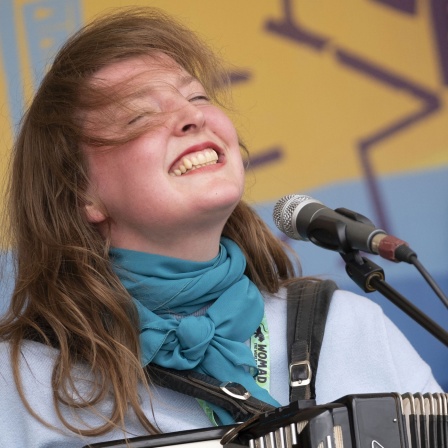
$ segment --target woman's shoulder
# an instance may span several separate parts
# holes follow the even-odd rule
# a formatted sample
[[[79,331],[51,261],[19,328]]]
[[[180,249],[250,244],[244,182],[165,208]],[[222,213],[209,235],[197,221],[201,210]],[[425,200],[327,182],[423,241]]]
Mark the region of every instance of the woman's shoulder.
[[[18,370],[23,390],[24,393],[34,398],[43,393],[48,394],[47,398],[51,399],[51,397],[46,391],[51,390],[51,378],[54,364],[57,354],[57,350],[36,342],[27,340],[22,342],[19,353],[18,360]],[[11,355],[12,351],[11,344],[7,341],[1,341],[0,346],[0,396],[5,394],[9,397],[16,396],[18,401],[18,392],[14,376],[14,368]]]
[[[376,303],[370,299],[350,291],[340,289],[336,289],[333,294],[330,306],[330,312],[340,318],[366,318],[371,322],[373,316],[374,317],[383,319],[384,315],[382,308]]]
[[[382,314],[382,310],[380,306],[368,298],[346,290],[339,289],[335,283],[334,290],[330,303],[333,310],[332,312],[344,312],[349,311],[354,313],[369,314],[373,312]],[[320,283],[324,281],[320,279],[299,279],[295,282],[289,283],[285,286],[280,287],[278,291],[274,293],[270,293],[262,291],[263,296],[265,300],[270,303],[276,303],[281,302],[288,298],[288,289],[291,285],[309,282]],[[326,284],[330,285],[330,281]]]
[[[49,380],[58,351],[55,349],[33,341],[25,340],[20,344],[18,363],[20,375],[23,383],[34,382],[38,381]],[[12,347],[10,341],[0,341],[0,385],[12,384],[13,373],[12,354]]]
[[[21,342],[19,349],[21,358],[25,359],[36,358],[42,360],[54,360],[59,352],[58,350],[54,348],[41,343],[36,341],[24,339]],[[0,340],[0,357],[3,359],[7,357],[10,357],[12,348],[11,342],[8,340]]]

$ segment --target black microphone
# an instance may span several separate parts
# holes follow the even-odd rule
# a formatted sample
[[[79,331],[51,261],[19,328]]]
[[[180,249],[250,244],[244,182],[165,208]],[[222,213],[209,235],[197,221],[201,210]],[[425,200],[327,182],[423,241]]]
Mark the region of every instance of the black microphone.
[[[391,261],[405,261],[409,263],[411,257],[417,255],[409,248],[407,243],[393,236],[389,235],[383,230],[378,228],[365,216],[344,208],[340,208],[333,210],[327,207],[317,200],[305,195],[287,195],[280,199],[275,206],[273,216],[276,227],[292,239],[310,241],[319,246],[327,249],[345,253],[357,250],[379,255]]]

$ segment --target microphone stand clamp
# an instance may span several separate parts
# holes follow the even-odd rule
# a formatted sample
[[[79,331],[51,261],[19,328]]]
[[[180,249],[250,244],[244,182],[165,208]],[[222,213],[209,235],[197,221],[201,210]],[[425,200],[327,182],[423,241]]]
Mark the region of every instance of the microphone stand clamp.
[[[354,250],[347,252],[339,252],[346,263],[346,271],[348,275],[366,293],[377,291],[381,293],[384,297],[388,299],[440,341],[448,348],[448,332],[425,314],[386,282],[383,269],[367,258],[360,255],[359,251]]]

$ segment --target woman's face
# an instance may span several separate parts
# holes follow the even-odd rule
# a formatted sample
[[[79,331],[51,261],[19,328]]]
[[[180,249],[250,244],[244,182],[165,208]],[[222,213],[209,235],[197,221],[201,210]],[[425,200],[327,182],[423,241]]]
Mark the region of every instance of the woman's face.
[[[131,131],[137,127],[149,125],[138,137],[118,147],[108,148],[84,147],[90,180],[89,193],[94,201],[86,207],[88,220],[97,224],[103,233],[108,220],[112,246],[182,257],[182,246],[197,247],[216,240],[226,221],[243,194],[244,182],[244,170],[236,131],[230,119],[217,107],[211,104],[202,85],[169,57],[163,54],[153,56],[137,57],[114,63],[96,72],[91,82],[101,88],[130,88],[134,93],[122,102],[85,114],[85,131],[100,137],[108,137]]]

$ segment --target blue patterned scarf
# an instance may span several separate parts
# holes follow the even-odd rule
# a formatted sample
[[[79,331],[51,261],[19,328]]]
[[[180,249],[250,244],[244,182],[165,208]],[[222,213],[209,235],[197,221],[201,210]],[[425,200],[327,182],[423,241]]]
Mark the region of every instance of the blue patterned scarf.
[[[230,239],[222,238],[219,253],[214,259],[206,262],[197,262],[117,248],[111,249],[110,254],[115,271],[135,302],[140,317],[140,340],[143,366],[152,362],[161,366],[181,370],[191,369],[211,376],[221,381],[232,381],[240,383],[257,398],[277,406],[278,404],[267,391],[258,386],[253,378],[257,371],[255,360],[250,349],[245,343],[259,326],[264,314],[264,301],[257,287],[244,275],[246,260],[239,247]],[[232,423],[225,412],[217,412],[223,424]]]

